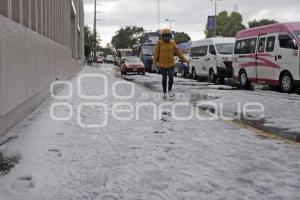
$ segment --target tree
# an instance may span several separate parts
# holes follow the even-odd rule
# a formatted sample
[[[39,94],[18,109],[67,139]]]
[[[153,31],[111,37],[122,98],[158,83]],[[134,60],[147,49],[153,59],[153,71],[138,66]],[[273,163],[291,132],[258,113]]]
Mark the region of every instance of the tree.
[[[177,44],[184,43],[185,43],[191,40],[191,38],[187,33],[181,32],[176,32],[175,37],[175,41]]]
[[[112,49],[111,43],[107,43],[106,46],[106,48],[111,49]]]
[[[91,53],[94,48],[93,45],[94,47],[94,35],[90,27],[86,26],[84,28],[85,45],[85,56],[87,57],[92,54]],[[96,46],[99,46],[101,40],[98,38],[97,37]]]
[[[117,49],[128,48],[132,48],[135,43],[136,45],[139,41],[141,36],[144,31],[145,30],[141,27],[132,26],[128,26],[124,28],[122,28],[116,32],[115,36],[112,37],[112,41],[111,42],[113,46]]]
[[[266,25],[278,23],[276,20],[272,19],[273,20],[267,19],[262,19],[258,21],[255,19],[253,20],[248,22],[249,28],[252,28]]]
[[[217,17],[217,36],[230,37],[235,37],[238,31],[245,29],[246,27],[242,24],[243,20],[242,16],[240,13],[236,12],[231,12],[229,15],[227,11],[223,11],[219,13]],[[205,32],[206,38],[209,38],[214,36],[214,30],[208,30],[208,26],[207,25]]]

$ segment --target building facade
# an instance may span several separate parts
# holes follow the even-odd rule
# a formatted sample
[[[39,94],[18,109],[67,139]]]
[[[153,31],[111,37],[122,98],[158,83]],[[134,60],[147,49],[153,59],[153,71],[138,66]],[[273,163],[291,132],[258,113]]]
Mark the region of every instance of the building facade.
[[[56,80],[66,80],[80,71],[84,62],[84,12],[82,0],[0,0],[0,135],[4,133],[40,104],[45,98],[49,96],[49,87],[52,82]]]

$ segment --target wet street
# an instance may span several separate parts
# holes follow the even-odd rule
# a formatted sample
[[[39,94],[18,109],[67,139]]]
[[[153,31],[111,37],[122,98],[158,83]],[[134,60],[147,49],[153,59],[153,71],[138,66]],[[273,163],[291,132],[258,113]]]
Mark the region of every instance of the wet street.
[[[300,116],[300,114],[295,110],[300,109],[300,95],[296,94],[286,94],[280,93],[275,87],[271,92],[267,86],[253,86],[261,89],[247,90],[243,90],[235,83],[228,81],[226,85],[219,84],[215,85],[204,81],[201,82],[185,78],[175,78],[175,91],[179,99],[181,98],[189,101],[191,105],[196,106],[197,102],[214,102],[224,104],[224,113],[228,116],[235,116],[239,109],[234,105],[257,102],[262,103],[264,110],[264,116],[258,120],[248,120],[244,118],[238,118],[232,121],[237,122],[255,129],[264,137],[279,138],[300,142],[300,129],[298,123]],[[102,67],[107,72],[117,77],[133,83],[144,88],[156,93],[162,93],[161,80],[161,75],[152,73],[148,73],[144,76],[138,76],[134,74],[125,76],[120,74],[120,69],[118,66],[110,65],[103,65]],[[206,107],[202,107],[205,111],[210,109]]]
[[[97,68],[86,67],[71,82],[74,91],[78,91],[78,85],[84,95],[101,95],[104,89],[100,76],[107,78],[108,95],[100,100],[86,100],[76,93],[66,100],[51,98],[9,132],[1,141],[0,150],[8,157],[16,156],[18,161],[9,173],[0,177],[0,199],[11,200],[21,199],[41,200],[63,199],[82,200],[157,200],[234,199],[298,200],[300,195],[300,149],[298,144],[260,136],[257,131],[241,125],[220,119],[216,120],[199,120],[200,117],[205,119],[208,113],[204,110],[199,110],[198,117],[187,120],[179,120],[174,117],[186,117],[189,109],[179,108],[174,113],[167,110],[158,110],[159,118],[153,118],[153,105],[184,103],[194,110],[196,102],[204,100],[226,102],[231,105],[233,100],[247,100],[260,97],[260,92],[233,90],[228,86],[217,86],[185,79],[176,79],[175,91],[185,93],[186,97],[165,101],[156,95],[160,90],[160,76],[155,74],[120,76],[118,68],[111,65],[107,65]],[[268,92],[263,98],[267,101],[274,98],[283,104],[298,96],[292,95],[287,99],[279,99],[280,93]],[[56,120],[50,115],[51,107],[59,104],[63,106],[53,110],[56,117],[66,117],[70,111],[70,107],[63,107],[70,104],[73,115],[67,120]],[[115,98],[111,89],[119,82],[123,83],[115,89],[119,96],[127,95],[132,89],[132,82],[135,89],[132,97],[125,99]],[[266,108],[266,124],[272,126],[272,113]],[[69,87],[64,87],[55,92],[58,96],[68,94]],[[106,118],[107,122],[105,127],[91,128],[87,126],[104,122]],[[234,107],[226,107],[227,114],[234,113]],[[114,112],[115,106],[121,106],[117,108],[127,112]],[[79,77],[83,78],[81,84],[77,85]],[[227,98],[232,93],[236,98]],[[152,104],[140,107],[145,102]],[[284,129],[283,123],[277,127]],[[85,79],[86,75],[95,77]],[[107,112],[103,111],[106,104]],[[135,113],[132,119],[130,113]]]

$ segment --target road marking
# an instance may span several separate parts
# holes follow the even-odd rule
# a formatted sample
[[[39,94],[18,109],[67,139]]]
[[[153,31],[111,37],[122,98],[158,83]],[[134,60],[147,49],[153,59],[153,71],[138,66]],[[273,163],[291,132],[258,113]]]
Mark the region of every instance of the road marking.
[[[268,139],[280,141],[290,144],[300,144],[292,140],[276,135],[270,132],[265,131],[261,130],[249,125],[245,124],[241,122],[235,121],[228,121],[222,120],[229,124],[234,125],[240,126],[239,127],[250,131],[255,133],[258,136]]]
[[[222,121],[230,125],[238,126],[239,127],[243,129],[248,130],[263,138],[279,141],[281,141],[288,144],[295,144],[299,145],[299,143],[289,139],[276,135],[270,132],[264,131],[260,129],[254,127],[243,123],[238,121],[228,120],[224,120],[220,118],[220,121]],[[204,114],[208,116],[209,116],[207,112],[200,109],[198,109],[200,113],[200,114]],[[195,110],[197,109],[193,106]]]

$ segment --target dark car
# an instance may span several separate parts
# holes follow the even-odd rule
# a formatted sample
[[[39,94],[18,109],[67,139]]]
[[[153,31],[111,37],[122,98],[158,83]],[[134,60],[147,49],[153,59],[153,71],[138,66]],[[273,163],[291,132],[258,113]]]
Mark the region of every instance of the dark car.
[[[175,67],[175,76],[187,77],[189,74],[189,68],[184,62],[179,60],[180,61],[176,62]]]
[[[121,73],[126,75],[128,73],[134,73],[141,74],[145,75],[145,66],[141,59],[138,57],[132,56],[131,56],[124,58],[124,59],[121,64]]]

